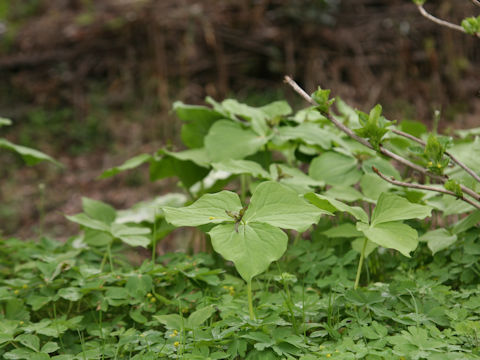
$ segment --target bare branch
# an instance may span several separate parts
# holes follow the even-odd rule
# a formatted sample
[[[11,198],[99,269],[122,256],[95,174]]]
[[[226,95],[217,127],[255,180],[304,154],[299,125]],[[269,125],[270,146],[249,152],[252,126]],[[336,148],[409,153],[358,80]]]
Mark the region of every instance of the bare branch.
[[[464,201],[478,209],[480,209],[480,205],[469,199],[465,197],[458,197],[454,192],[441,188],[437,188],[430,186],[418,184],[399,181],[396,180],[392,177],[390,178],[380,172],[376,167],[372,166],[372,170],[381,178],[386,181],[394,185],[404,187],[423,190],[436,192],[445,194],[456,197],[461,200]]]
[[[454,24],[444,20],[438,18],[434,16],[429,13],[424,9],[423,5],[417,5],[418,8],[422,16],[423,16],[431,21],[436,23],[442,26],[458,31],[465,33],[466,33],[465,29],[462,26]]]
[[[462,168],[478,182],[480,182],[480,176],[477,174],[475,172],[449,152],[445,150],[445,155],[447,155],[451,160]],[[399,130],[393,128],[392,132],[400,136],[402,136],[418,143],[425,147],[426,143],[422,140],[414,136]]]

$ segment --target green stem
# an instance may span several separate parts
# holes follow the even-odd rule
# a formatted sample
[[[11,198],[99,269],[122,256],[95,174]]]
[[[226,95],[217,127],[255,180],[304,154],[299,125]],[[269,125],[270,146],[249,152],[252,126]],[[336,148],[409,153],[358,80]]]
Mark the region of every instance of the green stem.
[[[155,264],[156,251],[157,239],[157,234],[156,217],[157,219],[156,208],[154,211],[153,234],[152,245],[152,263]]]
[[[253,306],[252,288],[251,284],[251,280],[247,282],[247,288],[248,302],[250,318],[251,320],[255,320],[255,316]]]
[[[365,254],[366,247],[368,240],[369,239],[365,238],[362,250],[358,267],[357,272],[354,288],[356,290],[358,287],[360,279],[361,272],[363,265]]]
[[[247,184],[247,176],[246,174],[242,174],[240,175],[241,189],[241,199],[242,203],[244,203],[246,198]]]

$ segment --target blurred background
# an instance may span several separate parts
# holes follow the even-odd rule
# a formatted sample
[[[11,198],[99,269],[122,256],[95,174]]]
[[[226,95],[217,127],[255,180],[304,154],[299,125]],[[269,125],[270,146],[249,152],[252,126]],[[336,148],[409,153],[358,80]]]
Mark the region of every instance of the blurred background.
[[[134,171],[108,180],[96,180],[103,169],[122,163],[130,157],[143,152],[153,152],[165,144],[178,145],[179,124],[170,111],[173,100],[201,104],[206,95],[218,100],[234,97],[251,105],[261,105],[285,97],[296,109],[305,105],[281,80],[288,73],[310,92],[320,85],[359,109],[367,111],[378,102],[384,106],[385,114],[391,120],[420,120],[431,127],[434,109],[442,110],[440,126],[447,133],[455,128],[480,127],[480,40],[437,26],[421,16],[410,0],[27,0],[0,0],[0,117],[12,118],[14,125],[0,130],[0,136],[22,145],[34,147],[49,154],[65,164],[63,171],[47,164],[27,167],[12,153],[0,152],[0,228],[6,236],[30,237],[45,233],[64,239],[76,231],[76,225],[68,224],[62,215],[79,212],[81,195],[109,202],[117,208],[126,208],[137,202],[166,192],[172,184],[164,183],[150,184],[145,170]],[[429,0],[426,8],[438,17],[458,23],[465,17],[478,15],[480,9],[467,0]]]

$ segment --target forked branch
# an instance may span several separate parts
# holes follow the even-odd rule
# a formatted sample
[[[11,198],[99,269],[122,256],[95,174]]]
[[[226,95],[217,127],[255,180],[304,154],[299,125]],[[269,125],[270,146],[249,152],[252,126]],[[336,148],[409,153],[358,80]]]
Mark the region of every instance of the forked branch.
[[[447,155],[451,160],[462,168],[478,182],[480,183],[480,176],[477,174],[465,164],[455,157],[454,155],[447,151],[445,151],[445,155]],[[424,147],[426,146],[426,143],[422,140],[412,135],[396,129],[393,129],[392,132],[398,135],[409,139],[415,142],[416,142]]]
[[[448,181],[448,177],[431,173],[426,169],[400,156],[381,146],[380,146],[378,151],[384,155],[402,164],[444,184]],[[328,114],[324,114],[334,125],[350,137],[355,140],[364,145],[370,149],[375,149],[368,140],[360,137],[345,125]],[[286,75],[284,81],[288,84],[301,96],[314,107],[318,105],[313,98],[309,95],[292,79]],[[480,202],[480,195],[471,189],[460,184],[462,192],[470,196],[478,202]],[[445,190],[447,194],[458,197],[455,193]],[[472,204],[471,199],[464,198],[466,202]],[[473,205],[479,207],[480,205]],[[418,139],[417,142],[422,140]]]
[[[399,181],[392,177],[388,177],[372,165],[372,170],[381,178],[386,181],[394,185],[403,187],[423,190],[441,193],[456,197],[459,199],[464,201],[478,209],[480,209],[480,204],[477,203],[463,196],[462,197],[456,196],[458,195],[453,192],[442,188],[438,188],[431,186],[413,183]]]

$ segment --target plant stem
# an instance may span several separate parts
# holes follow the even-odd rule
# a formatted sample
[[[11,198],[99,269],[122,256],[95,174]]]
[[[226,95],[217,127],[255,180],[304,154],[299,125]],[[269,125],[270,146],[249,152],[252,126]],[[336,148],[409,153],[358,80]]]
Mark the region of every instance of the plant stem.
[[[247,176],[246,174],[242,174],[240,175],[241,189],[241,199],[242,203],[245,203],[246,196],[247,180]]]
[[[255,316],[253,306],[253,300],[252,291],[251,280],[247,282],[247,290],[248,302],[250,319],[253,320],[255,320]]]
[[[358,287],[359,283],[364,260],[366,247],[368,240],[369,239],[365,238],[360,258],[359,264],[357,270],[356,278],[354,288],[355,291]]]
[[[153,234],[152,245],[152,261],[153,265],[155,262],[156,252],[157,238],[157,234],[156,217],[157,219],[156,212],[156,208],[154,211]]]

